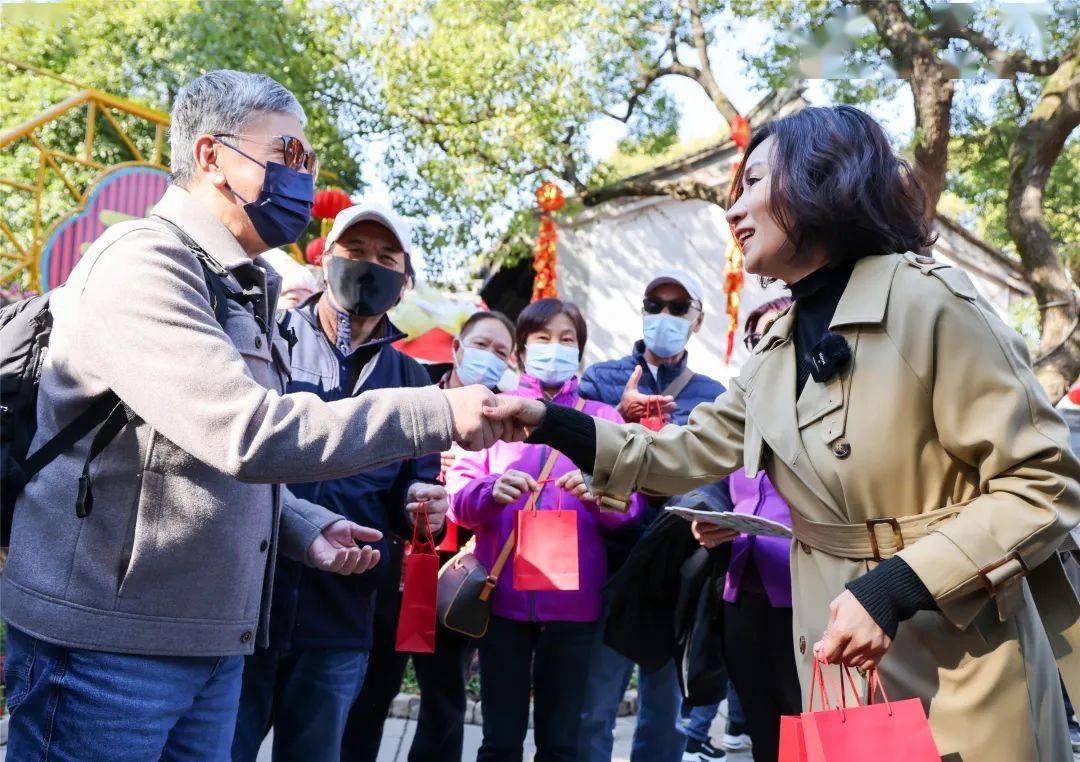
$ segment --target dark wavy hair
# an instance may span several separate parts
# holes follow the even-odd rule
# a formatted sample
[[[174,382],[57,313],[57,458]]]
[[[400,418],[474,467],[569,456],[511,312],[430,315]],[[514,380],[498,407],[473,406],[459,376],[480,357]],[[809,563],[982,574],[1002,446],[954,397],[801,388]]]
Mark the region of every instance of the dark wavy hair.
[[[926,220],[927,195],[908,163],[895,154],[882,127],[865,112],[850,106],[809,107],[761,126],[753,135],[746,152],[747,156],[768,137],[774,137],[769,204],[772,216],[794,243],[798,252],[821,244],[834,264],[870,255],[922,250],[931,245],[935,239]],[[729,202],[734,203],[742,193],[743,162],[737,169]]]

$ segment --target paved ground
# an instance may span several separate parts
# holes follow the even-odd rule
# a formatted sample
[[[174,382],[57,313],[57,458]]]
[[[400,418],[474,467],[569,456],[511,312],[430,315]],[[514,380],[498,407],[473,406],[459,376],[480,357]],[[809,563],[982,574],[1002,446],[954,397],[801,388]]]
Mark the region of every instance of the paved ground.
[[[415,720],[387,719],[383,739],[377,762],[405,762],[415,729]],[[616,724],[615,741],[612,758],[613,762],[629,762],[632,739],[636,718],[631,716],[619,719]],[[463,762],[474,761],[482,739],[481,727],[476,725],[466,725],[463,755]],[[261,750],[258,762],[271,762],[270,746],[272,737],[268,737]],[[714,740],[718,741],[722,735],[725,719],[721,714],[712,727]],[[727,759],[733,762],[751,762],[752,756],[747,752],[729,754]],[[526,760],[531,760],[535,750],[531,729],[526,738]]]

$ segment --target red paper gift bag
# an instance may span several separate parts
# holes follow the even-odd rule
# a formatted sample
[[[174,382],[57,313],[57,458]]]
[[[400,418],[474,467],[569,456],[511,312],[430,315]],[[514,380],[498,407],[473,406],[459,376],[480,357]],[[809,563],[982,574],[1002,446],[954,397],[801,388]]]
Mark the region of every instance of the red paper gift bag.
[[[433,653],[435,649],[436,600],[439,561],[432,541],[425,502],[421,501],[417,513],[410,553],[403,560],[403,584],[399,617],[396,635],[396,650],[400,652]],[[422,539],[419,531],[422,524],[425,530]]]
[[[807,762],[806,748],[802,730],[802,721],[800,716],[781,716],[778,762]]]
[[[557,510],[536,511],[534,502],[517,512],[513,587],[520,591],[549,591],[554,590],[575,591],[579,590],[578,544],[578,519],[576,510],[562,510],[562,495],[560,490]]]
[[[862,762],[867,759],[876,762],[939,762],[941,758],[933,738],[929,723],[920,700],[915,698],[891,703],[885,693],[877,669],[870,673],[870,703],[861,705],[855,692],[856,706],[847,707],[844,677],[855,688],[847,668],[842,668],[841,689],[842,704],[840,708],[817,712],[809,711],[801,714],[801,728],[805,744],[807,762]],[[826,707],[828,703],[823,676],[815,661],[815,673]],[[872,703],[876,689],[880,689],[884,701],[880,704]]]
[[[655,401],[655,416],[653,413],[654,400],[650,400],[645,404],[647,405],[646,416],[640,419],[639,423],[646,428],[655,431],[659,431],[666,425],[664,419],[662,409],[659,401]]]

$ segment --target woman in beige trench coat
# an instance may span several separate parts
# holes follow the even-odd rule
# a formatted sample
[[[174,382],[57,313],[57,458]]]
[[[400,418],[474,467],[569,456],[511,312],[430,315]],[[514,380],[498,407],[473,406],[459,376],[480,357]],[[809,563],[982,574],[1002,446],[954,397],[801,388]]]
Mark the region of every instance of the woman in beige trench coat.
[[[747,271],[792,283],[796,305],[774,322],[724,396],[695,410],[687,426],[655,431],[596,420],[505,397],[488,413],[495,423],[513,422],[574,458],[592,477],[590,489],[608,508],[619,509],[634,491],[664,495],[681,493],[742,467],[750,476],[764,468],[791,508],[795,534],[791,562],[794,608],[793,643],[804,687],[814,656],[863,668],[878,665],[891,698],[919,697],[924,702],[939,750],[949,762],[1061,762],[1071,758],[1055,660],[1076,697],[1080,690],[1080,605],[1062,573],[1056,552],[1080,518],[1080,465],[1069,449],[1067,429],[1036,382],[1023,341],[999,319],[961,271],[915,253],[929,241],[923,221],[924,196],[876,123],[856,108],[811,108],[765,126],[754,136],[727,217],[744,250]]]

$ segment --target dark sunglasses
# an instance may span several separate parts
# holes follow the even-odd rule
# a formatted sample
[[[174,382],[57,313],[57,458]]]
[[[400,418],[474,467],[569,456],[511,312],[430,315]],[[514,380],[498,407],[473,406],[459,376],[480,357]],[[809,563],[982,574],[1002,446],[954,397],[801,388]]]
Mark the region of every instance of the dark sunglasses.
[[[284,166],[297,171],[304,171],[317,176],[319,164],[317,154],[313,151],[305,151],[303,142],[298,138],[287,135],[274,137],[281,142]],[[224,137],[246,137],[240,134],[218,133],[212,135],[218,142],[265,167],[264,163],[251,156],[236,146],[220,139]]]
[[[654,315],[662,313],[666,307],[671,315],[679,317],[685,316],[691,309],[698,306],[696,300],[690,299],[681,299],[665,300],[652,297],[645,297],[643,300],[643,309],[646,314]]]

